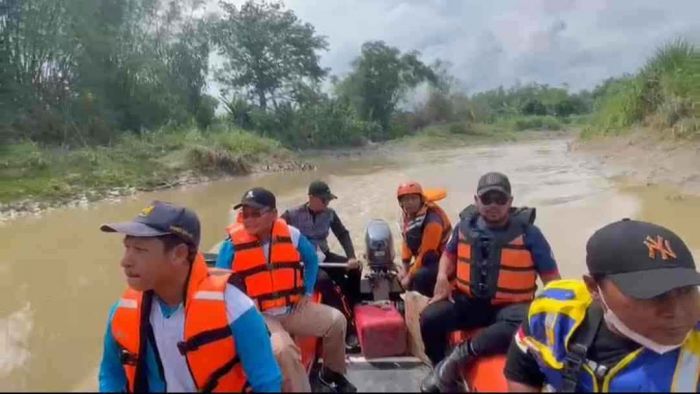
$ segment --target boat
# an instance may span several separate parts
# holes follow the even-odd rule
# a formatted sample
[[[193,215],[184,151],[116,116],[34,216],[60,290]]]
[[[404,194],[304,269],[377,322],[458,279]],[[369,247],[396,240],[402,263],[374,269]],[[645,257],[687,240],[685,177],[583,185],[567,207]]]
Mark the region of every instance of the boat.
[[[403,330],[394,328],[378,340],[362,340],[362,332],[357,333],[360,338],[361,349],[359,354],[347,354],[348,378],[357,387],[359,392],[418,392],[422,379],[430,372],[431,367],[424,359],[410,353],[408,331],[404,321],[405,307],[402,295],[404,291],[399,283],[393,244],[393,239],[389,225],[383,219],[374,219],[368,222],[365,232],[365,250],[362,260],[363,277],[361,281],[362,303],[355,308],[355,321],[358,331],[362,329],[360,321],[363,316],[358,316],[373,307],[379,308],[390,316],[400,313]],[[479,392],[507,392],[507,387],[503,372],[505,361],[505,355],[480,358],[466,367],[461,374],[468,391]],[[333,392],[330,388],[318,382],[316,378],[321,360],[320,355],[320,339],[313,337],[296,337],[295,341],[301,350],[302,362],[308,371],[314,392]],[[452,332],[449,343],[454,346],[474,335],[478,330]],[[205,255],[208,264],[214,265],[218,245]],[[321,267],[338,267],[343,263],[320,263]],[[404,346],[396,345],[397,337],[401,337],[400,341],[406,342]],[[313,302],[321,302],[320,295],[315,293]]]

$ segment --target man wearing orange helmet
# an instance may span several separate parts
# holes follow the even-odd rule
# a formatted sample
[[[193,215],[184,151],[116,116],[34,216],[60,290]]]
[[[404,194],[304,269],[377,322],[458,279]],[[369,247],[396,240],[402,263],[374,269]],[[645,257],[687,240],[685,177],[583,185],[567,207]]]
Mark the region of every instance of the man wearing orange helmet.
[[[403,271],[400,278],[402,286],[408,290],[413,290],[432,298],[438,272],[438,266],[439,258],[449,238],[452,228],[449,219],[443,209],[433,202],[427,199],[420,184],[412,181],[399,185],[397,192],[397,198],[402,210],[402,255]]]

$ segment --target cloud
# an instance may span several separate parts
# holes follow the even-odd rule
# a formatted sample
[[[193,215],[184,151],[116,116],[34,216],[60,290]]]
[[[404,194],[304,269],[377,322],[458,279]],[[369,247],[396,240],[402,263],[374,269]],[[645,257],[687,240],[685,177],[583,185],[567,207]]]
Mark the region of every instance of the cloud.
[[[440,58],[451,64],[451,71],[470,92],[511,85],[517,81],[524,82],[534,81],[556,85],[567,83],[574,89],[591,88],[608,77],[633,72],[644,64],[658,46],[682,35],[690,39],[700,40],[700,0],[671,0],[664,2],[653,0],[504,0],[490,2],[479,0],[286,0],[285,4],[301,19],[314,25],[318,33],[328,37],[330,50],[322,55],[322,65],[331,68],[333,74],[342,75],[350,70],[350,63],[359,53],[362,43],[369,40],[382,40],[404,51],[418,49],[427,63]]]

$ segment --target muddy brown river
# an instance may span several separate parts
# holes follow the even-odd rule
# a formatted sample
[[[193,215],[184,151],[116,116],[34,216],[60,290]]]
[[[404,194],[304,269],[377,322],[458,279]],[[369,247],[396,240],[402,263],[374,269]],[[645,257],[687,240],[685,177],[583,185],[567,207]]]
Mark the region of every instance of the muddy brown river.
[[[0,390],[96,390],[97,372],[108,309],[119,296],[125,285],[119,265],[122,241],[118,235],[100,233],[100,223],[131,218],[152,199],[163,199],[186,205],[196,210],[203,224],[203,248],[207,249],[224,237],[224,229],[230,219],[230,208],[244,190],[255,185],[267,187],[277,193],[279,209],[304,201],[308,183],[317,177],[326,180],[339,198],[332,204],[351,231],[357,249],[361,252],[365,225],[372,217],[390,221],[398,246],[396,187],[401,181],[416,179],[426,187],[446,187],[449,195],[440,203],[454,219],[466,204],[471,202],[478,177],[486,171],[497,170],[510,175],[516,204],[537,207],[537,224],[548,238],[564,276],[579,276],[584,270],[584,243],[595,229],[610,221],[630,217],[653,221],[671,228],[682,235],[692,248],[695,256],[700,256],[700,232],[695,227],[700,214],[700,198],[678,198],[674,189],[629,185],[618,179],[606,178],[595,158],[569,154],[565,138],[505,145],[469,147],[423,151],[396,151],[392,153],[317,159],[318,170],[314,172],[256,175],[155,193],[142,194],[116,202],[101,202],[85,208],[58,209],[37,217],[24,217],[0,226]]]

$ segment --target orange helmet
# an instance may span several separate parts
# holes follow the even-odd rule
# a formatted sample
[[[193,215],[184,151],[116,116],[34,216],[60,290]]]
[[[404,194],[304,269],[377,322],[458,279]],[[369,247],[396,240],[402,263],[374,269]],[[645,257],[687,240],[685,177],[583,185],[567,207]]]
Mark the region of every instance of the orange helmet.
[[[397,199],[400,199],[403,195],[416,194],[423,195],[423,190],[420,184],[416,182],[411,181],[404,183],[400,184],[397,190]]]

